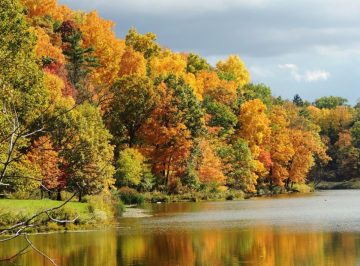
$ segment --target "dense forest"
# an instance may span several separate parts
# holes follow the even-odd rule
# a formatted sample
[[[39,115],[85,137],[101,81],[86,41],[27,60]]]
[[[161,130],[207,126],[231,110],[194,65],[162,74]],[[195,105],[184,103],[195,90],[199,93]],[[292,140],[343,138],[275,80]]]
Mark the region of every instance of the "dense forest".
[[[3,197],[20,198],[48,197],[61,199],[63,193],[77,191],[80,202],[85,195],[110,194],[118,189],[171,194],[181,194],[197,191],[213,192],[220,191],[242,191],[250,193],[279,190],[291,190],[295,185],[322,180],[337,181],[359,178],[360,134],[360,104],[352,107],[341,97],[323,97],[311,103],[296,95],[292,101],[273,97],[269,86],[251,83],[251,75],[238,55],[232,55],[213,66],[200,56],[193,53],[177,53],[158,44],[155,33],[139,34],[135,28],[130,29],[124,39],[116,37],[113,23],[102,18],[94,11],[89,13],[71,10],[67,7],[58,5],[56,0],[1,0],[0,5],[0,110],[0,192]]]

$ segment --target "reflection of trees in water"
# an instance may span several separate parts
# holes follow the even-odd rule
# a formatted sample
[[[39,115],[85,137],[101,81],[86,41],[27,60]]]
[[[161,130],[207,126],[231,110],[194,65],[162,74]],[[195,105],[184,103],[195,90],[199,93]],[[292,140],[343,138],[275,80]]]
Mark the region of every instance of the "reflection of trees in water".
[[[54,234],[32,236],[34,244],[54,259],[60,265],[168,265],[244,265],[248,264],[261,265],[329,265],[355,265],[360,256],[360,244],[359,235],[354,233],[308,232],[294,232],[282,229],[270,227],[259,227],[255,228],[220,230],[216,229],[196,230],[175,230],[146,233],[139,231],[132,234],[121,234],[111,231],[84,233]],[[49,265],[48,261],[33,252],[29,252],[20,258],[18,262],[24,265]],[[0,246],[0,255],[5,256],[11,254],[27,243],[19,239],[7,244],[6,249]]]
[[[262,227],[249,229],[224,231],[218,230],[211,230],[161,233],[147,236],[139,235],[135,237],[131,236],[122,237],[118,249],[122,255],[118,265],[196,265],[241,265],[245,264],[266,265],[327,265],[331,263],[335,265],[354,265],[359,254],[357,251],[360,246],[360,242],[356,240],[357,234],[343,233],[295,232],[278,229]],[[124,251],[130,247],[134,250],[139,247],[134,257]]]

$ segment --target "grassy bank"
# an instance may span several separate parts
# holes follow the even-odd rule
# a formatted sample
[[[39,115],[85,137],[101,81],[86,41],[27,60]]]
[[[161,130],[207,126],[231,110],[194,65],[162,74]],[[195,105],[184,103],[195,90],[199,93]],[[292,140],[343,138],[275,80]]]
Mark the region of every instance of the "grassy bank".
[[[30,232],[59,231],[101,228],[112,223],[115,219],[123,210],[123,204],[111,202],[101,197],[95,197],[90,199],[86,203],[74,202],[69,202],[62,208],[50,212],[51,217],[61,220],[72,220],[76,218],[75,223],[60,223],[51,221],[47,215],[43,214],[33,220],[32,223],[36,224],[36,229],[29,229]],[[27,200],[5,199],[0,199],[0,229],[10,226],[22,221],[25,221],[33,215],[43,210],[56,207],[62,204],[64,202],[51,200]]]

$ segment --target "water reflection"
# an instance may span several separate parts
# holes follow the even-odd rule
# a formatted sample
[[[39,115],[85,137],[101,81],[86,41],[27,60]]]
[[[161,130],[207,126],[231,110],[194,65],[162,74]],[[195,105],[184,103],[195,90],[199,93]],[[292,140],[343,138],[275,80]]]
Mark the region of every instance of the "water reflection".
[[[184,217],[199,216],[226,209],[232,211],[246,212],[248,204],[259,204],[258,208],[265,212],[263,208],[275,211],[274,205],[280,208],[289,204],[282,201],[287,199],[280,199],[266,204],[262,201],[245,202],[243,206],[236,207],[240,203],[224,203],[180,204],[157,206],[151,206],[155,217],[140,219],[124,219],[122,224],[123,228],[117,230],[98,232],[57,234],[32,236],[33,242],[57,261],[59,265],[87,265],[91,266],[106,265],[240,265],[334,265],[360,265],[360,230],[331,230],[327,227],[323,231],[318,225],[318,216],[314,228],[311,220],[300,224],[301,228],[290,227],[292,220],[291,215],[279,224],[270,217],[257,222],[253,219],[254,225],[245,225],[238,221],[237,226],[226,226],[228,222],[224,213],[217,215],[223,218],[223,227],[217,216],[214,224],[210,221],[203,221],[197,226],[193,226],[190,219],[183,219],[183,226],[176,226],[176,219]],[[29,252],[16,262],[25,265],[50,265],[47,261],[33,252]],[[0,246],[0,257],[10,256],[26,244],[21,240],[15,240],[9,244]],[[311,199],[323,201],[323,195]],[[339,201],[344,204],[344,197]],[[0,265],[10,265],[8,262]],[[329,214],[326,219],[333,217]],[[167,221],[169,226],[164,227]],[[298,208],[298,211],[306,211]],[[358,213],[354,213],[355,219]]]

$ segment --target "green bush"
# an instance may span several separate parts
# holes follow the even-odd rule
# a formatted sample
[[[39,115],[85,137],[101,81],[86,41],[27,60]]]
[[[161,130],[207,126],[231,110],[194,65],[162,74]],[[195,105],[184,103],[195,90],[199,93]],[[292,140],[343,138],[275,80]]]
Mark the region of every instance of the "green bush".
[[[156,203],[159,202],[166,203],[171,201],[170,196],[166,194],[156,191],[151,193],[146,193],[144,194],[144,198],[146,202]]]
[[[144,203],[144,197],[138,192],[134,189],[127,187],[123,187],[118,190],[119,196],[122,202],[129,205],[132,204],[140,205]]]

